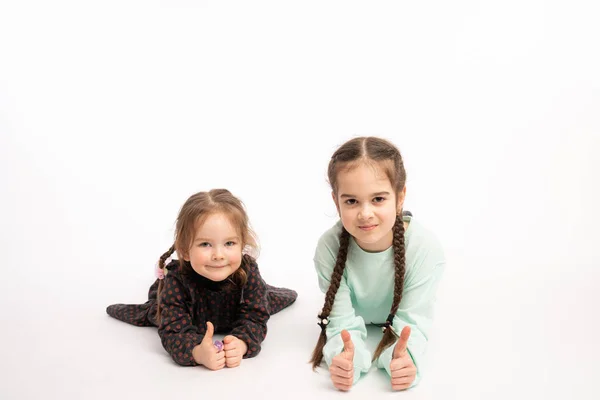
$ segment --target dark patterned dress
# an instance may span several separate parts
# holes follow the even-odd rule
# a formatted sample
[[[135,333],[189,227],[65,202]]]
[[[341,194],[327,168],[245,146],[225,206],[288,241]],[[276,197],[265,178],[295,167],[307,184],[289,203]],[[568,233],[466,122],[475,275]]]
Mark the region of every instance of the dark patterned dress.
[[[165,277],[161,297],[161,322],[156,321],[158,278],[149,289],[148,301],[143,304],[116,304],[108,306],[106,311],[111,316],[125,322],[138,326],[158,326],[158,332],[163,346],[177,364],[188,366],[199,365],[193,360],[192,349],[201,342],[206,331],[206,322],[210,321],[214,325],[215,333],[231,334],[247,343],[247,353],[242,357],[247,358],[256,356],[261,351],[261,344],[267,333],[267,322],[270,316],[291,305],[297,299],[297,293],[290,289],[273,287],[265,283],[253,258],[245,255],[240,268],[245,268],[248,277],[246,285],[238,288],[228,280],[220,282],[214,282],[195,273],[188,261],[181,268],[178,260],[174,260],[167,265],[168,272]]]

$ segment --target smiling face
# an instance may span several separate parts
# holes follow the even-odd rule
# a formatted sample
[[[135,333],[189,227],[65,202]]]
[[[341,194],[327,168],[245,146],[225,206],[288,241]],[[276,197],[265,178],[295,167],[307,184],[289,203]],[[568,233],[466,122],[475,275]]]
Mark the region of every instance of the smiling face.
[[[337,175],[337,193],[332,193],[333,198],[344,227],[354,238],[356,242],[363,250],[373,252],[383,251],[391,246],[393,237],[393,228],[397,215],[402,208],[405,195],[404,188],[397,197],[391,183],[384,171],[377,163],[361,163],[350,168],[341,168]]]
[[[192,245],[188,253],[184,257],[185,260],[190,262],[194,271],[200,275],[215,282],[223,281],[236,271],[241,266],[243,245],[240,233],[225,214],[221,213],[212,213],[196,229]]]

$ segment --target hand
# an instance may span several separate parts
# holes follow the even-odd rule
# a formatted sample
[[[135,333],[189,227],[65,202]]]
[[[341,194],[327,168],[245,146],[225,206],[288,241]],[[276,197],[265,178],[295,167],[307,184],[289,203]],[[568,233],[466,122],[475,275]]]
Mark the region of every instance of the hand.
[[[417,370],[407,349],[407,343],[410,336],[411,330],[410,326],[405,326],[402,331],[394,349],[391,363],[390,364],[392,390],[404,390],[410,387],[412,383],[415,379]]]
[[[353,361],[354,353],[354,346],[349,332],[345,330],[342,330],[341,335],[344,345],[343,351],[338,355],[334,357],[330,366],[330,374],[332,382],[336,388],[343,391],[347,391],[351,389],[353,383],[354,373]]]
[[[224,351],[226,363],[226,367],[233,368],[239,366],[244,355],[247,351],[247,346],[245,342],[238,338],[232,335],[229,335],[224,337],[223,341],[224,345]]]
[[[199,345],[195,346],[192,353],[195,361],[199,364],[204,365],[207,369],[216,370],[222,369],[225,365],[225,353],[222,351],[219,353],[213,342],[214,327],[211,322],[207,322],[207,329],[203,339]]]

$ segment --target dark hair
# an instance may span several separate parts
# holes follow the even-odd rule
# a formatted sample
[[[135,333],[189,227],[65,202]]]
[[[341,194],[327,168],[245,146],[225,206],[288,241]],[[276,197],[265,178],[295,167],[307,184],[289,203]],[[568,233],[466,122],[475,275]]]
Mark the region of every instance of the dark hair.
[[[337,179],[339,173],[342,169],[349,170],[363,163],[376,164],[384,171],[395,191],[396,200],[406,184],[406,174],[400,152],[392,143],[383,139],[374,137],[359,137],[350,140],[342,145],[332,156],[328,168],[328,179],[335,196],[338,190]],[[401,300],[404,283],[405,267],[405,251],[403,218],[401,209],[397,214],[393,230],[393,242],[395,273],[395,280],[393,301],[389,315],[384,325],[384,334],[374,353],[373,360],[377,359],[383,351],[394,343],[398,336],[392,327],[393,319],[398,309]],[[320,365],[323,357],[323,349],[327,339],[326,334],[326,328],[331,310],[342,278],[347,256],[350,236],[347,230],[342,226],[339,240],[340,244],[335,265],[332,274],[329,287],[325,296],[325,303],[320,314],[318,315],[321,332],[316,346],[313,352],[311,360],[314,369]]]
[[[200,192],[193,195],[184,203],[178,215],[176,224],[174,244],[159,258],[158,265],[161,270],[165,268],[166,260],[176,251],[179,262],[179,270],[183,271],[185,267],[184,257],[186,257],[193,242],[196,228],[205,222],[207,217],[213,214],[222,213],[228,217],[232,225],[236,227],[241,238],[244,253],[250,253],[255,257],[259,256],[256,236],[250,227],[249,220],[242,202],[225,189],[214,189],[207,192]],[[232,282],[239,286],[245,286],[247,279],[246,266],[253,257],[245,254],[241,267],[236,270],[231,277]],[[157,303],[157,320],[160,324],[161,308],[161,296],[164,283],[161,279],[158,286]]]

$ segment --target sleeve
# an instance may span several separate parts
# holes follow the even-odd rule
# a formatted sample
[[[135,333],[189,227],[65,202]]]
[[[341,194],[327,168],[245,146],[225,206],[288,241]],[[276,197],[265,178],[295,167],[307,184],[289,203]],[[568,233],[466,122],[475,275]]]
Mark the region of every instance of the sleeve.
[[[341,280],[329,318],[329,323],[326,329],[327,341],[323,349],[323,356],[327,366],[331,365],[332,359],[343,351],[343,341],[341,337],[341,331],[345,329],[350,333],[355,348],[354,361],[354,371],[353,384],[357,382],[361,376],[370,369],[372,356],[365,343],[367,335],[365,323],[362,317],[356,315],[352,305],[350,289],[344,275]],[[319,286],[322,292],[326,293],[329,287],[335,261],[336,254],[325,248],[321,241],[316,250],[314,261],[318,277]]]
[[[270,318],[269,305],[267,295],[266,284],[262,278],[255,262],[249,262],[248,280],[243,290],[243,296],[238,315],[238,319],[234,322],[231,334],[244,341],[247,345],[247,351],[243,358],[250,358],[258,355],[261,350],[261,344],[265,339],[267,332],[267,322]]]
[[[433,318],[433,311],[438,284],[445,268],[445,261],[440,248],[433,249],[415,262],[414,273],[407,276],[407,281],[404,288],[401,302],[393,322],[393,329],[399,334],[405,326],[410,326],[411,332],[407,346],[408,351],[417,369],[417,375],[411,387],[417,385],[421,379],[423,363],[430,329]],[[395,343],[381,354],[377,361],[378,368],[384,368],[391,377],[390,364]]]
[[[194,366],[198,365],[195,361],[192,354],[193,349],[196,345],[200,344],[206,331],[205,323],[199,324],[200,327],[194,325],[189,304],[191,304],[189,291],[185,287],[182,282],[171,274],[168,274],[164,279],[164,287],[162,291],[161,306],[161,320],[159,324],[158,332],[163,346],[177,364],[185,366]]]

